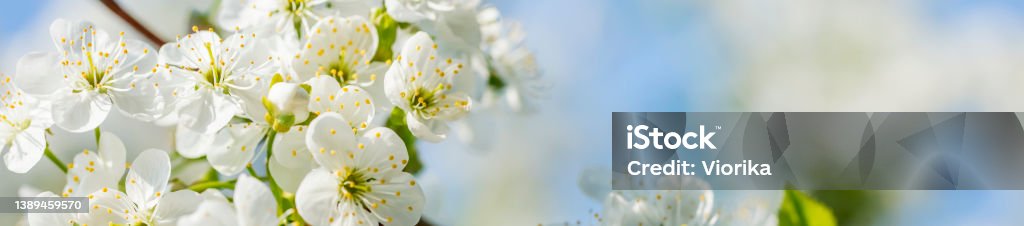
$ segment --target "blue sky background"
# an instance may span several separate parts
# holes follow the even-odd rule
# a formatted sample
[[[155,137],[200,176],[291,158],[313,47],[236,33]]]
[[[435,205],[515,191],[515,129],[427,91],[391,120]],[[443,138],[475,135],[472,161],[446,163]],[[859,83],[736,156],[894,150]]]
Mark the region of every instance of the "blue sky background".
[[[581,170],[588,167],[608,165],[611,159],[607,154],[610,111],[732,111],[755,110],[737,106],[731,93],[736,92],[733,74],[734,45],[722,38],[700,1],[599,1],[577,0],[543,1],[503,1],[486,1],[498,7],[506,18],[521,21],[529,35],[527,41],[538,57],[542,68],[553,86],[547,99],[541,102],[542,111],[534,115],[508,117],[502,124],[512,128],[495,133],[514,142],[536,143],[523,150],[505,150],[501,148],[482,154],[463,150],[469,148],[454,141],[423,145],[424,159],[429,167],[424,176],[444,185],[440,190],[447,205],[436,214],[459,225],[475,221],[459,221],[460,213],[475,211],[482,200],[491,200],[488,196],[515,196],[533,194],[548,202],[509,203],[507,208],[493,207],[513,215],[530,214],[529,221],[543,223],[581,219],[600,207],[581,193],[576,181]],[[984,218],[990,223],[1012,224],[1021,220],[1017,213],[1024,205],[1006,202],[1006,200],[1024,201],[1024,193],[1017,191],[920,191],[916,192],[885,192],[896,196],[919,197],[901,205],[884,224],[907,225],[938,225]],[[992,0],[940,0],[928,2],[923,11],[928,26],[941,27],[962,17],[963,13],[978,8],[999,8],[1010,13],[1008,19],[1024,21],[1024,2]],[[23,32],[49,1],[13,1],[0,8],[0,52],[6,52],[14,43],[8,34]],[[488,183],[510,183],[514,188],[517,179],[542,186],[525,186],[523,193],[484,190]],[[507,169],[491,180],[477,172],[466,172],[466,165],[491,170]],[[0,65],[0,71],[12,74],[14,65]],[[536,211],[517,208],[536,204]],[[969,103],[956,111],[972,111]],[[509,151],[522,151],[522,154],[508,154]],[[515,176],[537,177],[526,180]],[[498,146],[510,143],[496,142]]]

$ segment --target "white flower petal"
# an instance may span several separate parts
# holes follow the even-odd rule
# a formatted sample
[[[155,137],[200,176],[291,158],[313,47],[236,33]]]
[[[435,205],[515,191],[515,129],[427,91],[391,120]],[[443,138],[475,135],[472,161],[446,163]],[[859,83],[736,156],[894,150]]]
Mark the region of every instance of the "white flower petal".
[[[160,91],[157,84],[156,77],[133,77],[119,80],[129,84],[122,86],[127,87],[135,87],[128,90],[122,91],[112,90],[108,91],[113,102],[117,105],[121,112],[131,117],[144,121],[151,121],[161,117],[165,112],[166,103],[164,97],[160,95]]]
[[[359,87],[350,85],[342,88],[339,92],[335,94],[334,102],[340,109],[339,113],[350,123],[350,127],[362,130],[367,129],[367,124],[371,123],[375,112],[374,103],[369,93]]]
[[[361,65],[366,65],[369,61],[375,55],[378,43],[377,33],[374,25],[361,16],[354,16],[345,18],[331,17],[325,17],[310,29],[311,33],[308,36],[308,40],[299,53],[299,57],[294,59],[292,64],[295,66],[295,70],[303,81],[316,75],[327,76],[333,75],[330,71],[332,66],[343,65],[348,68],[353,69]],[[347,84],[365,84],[370,81],[369,74],[363,74],[358,71],[350,71],[355,75],[346,74],[342,73],[345,78],[357,77],[354,82],[347,79],[339,80]]]
[[[158,55],[154,53],[155,49],[149,44],[140,40],[130,39],[125,39],[125,49],[128,51],[126,56],[124,56],[124,61],[119,64],[123,69],[129,69],[133,71],[136,66],[140,75],[152,68],[157,66],[158,60]],[[130,74],[136,74],[135,72]]]
[[[329,4],[333,7],[329,8],[323,7],[322,9],[328,13],[335,13],[342,16],[359,15],[366,16],[367,12],[371,12],[372,7],[378,7],[382,5],[381,0],[328,0]]]
[[[176,151],[184,157],[189,158],[198,158],[206,155],[209,150],[218,150],[227,149],[231,139],[230,135],[227,133],[219,133],[206,134],[195,132],[187,128],[180,124],[178,124],[175,133],[175,137]]]
[[[76,155],[72,162],[68,167],[68,171],[66,178],[67,183],[62,193],[72,196],[83,196],[104,189],[110,190],[117,187],[125,170],[125,158],[126,151],[124,146],[120,139],[112,133],[104,132],[101,136],[99,143],[99,151],[94,151],[84,150],[80,153]]]
[[[166,224],[171,225],[175,224],[177,219],[182,216],[194,212],[196,209],[196,204],[201,202],[203,200],[197,192],[187,189],[183,189],[162,195],[159,198],[158,204],[155,208],[154,213],[154,218],[158,219],[158,224],[162,225]]]
[[[389,98],[385,93],[385,81],[377,82],[376,81],[369,85],[363,87],[373,99],[373,104],[376,109],[390,110],[394,107]],[[373,62],[360,73],[368,74],[377,79],[383,79],[386,74],[389,67],[386,63],[378,62]]]
[[[335,176],[323,168],[319,168],[312,171],[304,178],[296,194],[295,200],[298,213],[309,223],[315,225],[327,225],[332,221],[337,222],[338,211],[337,204],[339,200],[338,182]]]
[[[274,175],[274,179],[278,186],[284,191],[294,193],[297,191],[300,184],[306,175],[314,168],[319,167],[312,159],[308,160],[307,164],[304,164],[293,167],[284,166],[276,157],[270,161],[269,168],[270,172]]]
[[[229,96],[222,93],[216,93],[211,90],[205,89],[196,94],[200,95],[198,99],[187,104],[181,109],[180,122],[193,131],[201,133],[212,133],[224,127],[236,114],[241,113],[240,105]]]
[[[49,95],[53,94],[62,88],[66,87],[63,77],[64,73],[60,67],[60,56],[55,53],[44,53],[34,52],[26,55],[19,59],[17,63],[16,73],[13,80],[17,87],[32,95]]]
[[[276,203],[273,195],[268,187],[262,182],[244,174],[238,178],[235,190],[234,199],[240,225],[267,226],[271,226],[276,225],[277,221],[276,217]]]
[[[423,120],[413,114],[406,114],[405,119],[412,134],[418,138],[431,142],[439,142],[445,139],[449,128],[443,120]]]
[[[110,223],[119,224],[125,224],[129,221],[125,217],[133,218],[136,213],[133,209],[133,204],[127,199],[125,194],[120,191],[114,190],[110,190],[105,192],[99,191],[90,194],[94,197],[89,202],[89,214],[78,214],[78,219],[75,221],[80,225],[109,225]]]
[[[372,191],[369,195],[377,199],[388,200],[387,204],[383,204],[373,211],[375,215],[379,217],[384,225],[413,225],[418,222],[423,212],[423,207],[425,203],[425,199],[422,189],[411,174],[405,172],[395,171],[391,171],[385,177],[388,183],[380,184],[372,184]]]
[[[308,133],[306,137],[306,143],[314,158],[320,165],[325,167],[330,170],[340,170],[347,166],[352,166],[354,163],[354,157],[357,148],[356,139],[348,122],[340,114],[329,112],[321,115],[311,122]]]
[[[360,138],[360,143],[365,145],[366,151],[357,156],[357,168],[379,169],[381,173],[386,173],[392,171],[402,171],[408,163],[408,153],[407,148],[402,140],[393,130],[383,127],[377,127],[367,131]],[[368,175],[377,178],[381,177],[376,173],[371,171]]]
[[[219,133],[228,133],[231,138],[230,144],[224,149],[211,149],[207,154],[207,160],[211,163],[212,167],[222,174],[231,176],[240,173],[250,162],[257,151],[256,149],[262,137],[265,133],[265,128],[255,124],[240,124],[236,125],[230,125]]]
[[[159,64],[186,65],[190,63],[192,59],[190,59],[189,54],[185,51],[188,49],[184,49],[177,46],[183,42],[183,41],[191,38],[187,38],[183,39],[177,43],[168,43],[161,46],[158,52],[158,56]]]
[[[231,226],[240,225],[236,216],[235,210],[227,200],[214,200],[206,199],[200,203],[193,213],[179,218],[177,222],[179,226],[205,225],[216,226]],[[205,196],[206,192],[203,193]]]
[[[74,53],[81,52],[81,48],[77,48],[84,42],[88,43],[94,41],[94,37],[90,32],[86,32],[88,28],[94,27],[92,23],[85,21],[69,21],[62,18],[58,18],[52,22],[49,28],[50,35],[52,40],[59,51],[68,51]]]
[[[221,3],[219,9],[215,15],[217,16],[216,21],[220,27],[229,28],[239,27],[240,29],[247,28],[258,22],[262,22],[263,16],[256,16],[260,10],[252,6],[258,3],[255,2],[267,2],[265,1],[237,0],[225,1]],[[266,14],[260,14],[264,16]]]
[[[98,145],[100,160],[100,162],[105,170],[103,171],[110,172],[108,176],[117,178],[115,180],[120,180],[121,175],[123,175],[125,168],[126,154],[126,150],[125,146],[120,138],[114,134],[109,132],[102,132]]]
[[[62,128],[71,132],[78,133],[94,129],[102,123],[106,118],[112,107],[112,103],[109,97],[105,95],[87,91],[72,93],[60,99],[56,100],[53,106],[53,117],[57,125]]]
[[[404,68],[410,68],[411,72],[422,72],[426,75],[430,75],[435,71],[433,65],[429,65],[426,63],[440,60],[436,49],[434,48],[435,44],[428,34],[424,32],[419,32],[408,39],[403,46],[400,55],[404,64],[398,65]],[[412,67],[408,66],[408,62],[413,62]],[[434,56],[434,60],[430,58]],[[409,73],[411,76],[413,73]]]
[[[385,5],[387,10],[387,13],[397,21],[408,22],[416,22],[430,18],[430,17],[405,4],[403,0],[384,0]]]
[[[450,121],[455,120],[461,118],[466,115],[469,111],[472,105],[472,101],[470,100],[469,96],[461,93],[453,93],[451,94],[447,94],[436,104],[440,105],[440,110],[436,113],[435,119]]]
[[[266,93],[269,87],[268,79],[262,79],[259,81],[250,80],[235,81],[233,86],[230,90],[231,95],[235,97],[240,101],[239,105],[243,107],[244,113],[254,122],[266,123],[264,117],[267,112],[266,108],[262,105],[262,98]]]
[[[336,219],[332,225],[344,226],[355,225],[379,225],[378,220],[372,213],[365,208],[365,206],[359,205],[353,202],[343,202],[338,205],[337,211],[341,213],[347,213],[351,215],[346,216],[342,216],[340,220]]]
[[[157,149],[149,149],[139,154],[132,164],[127,176],[125,185],[128,197],[132,202],[137,204],[143,209],[152,209],[158,202],[159,196],[166,195],[167,185],[170,174],[171,167],[169,158],[165,152]]]
[[[3,155],[4,163],[10,171],[17,173],[23,173],[27,172],[37,164],[42,157],[46,143],[43,129],[37,128],[31,128],[21,132],[15,136],[11,144],[4,146],[5,150],[0,151]]]
[[[314,164],[312,156],[307,147],[305,138],[308,130],[308,126],[293,126],[290,131],[283,133],[277,133],[273,146],[275,152],[273,156],[279,163],[290,168],[294,168],[307,165]]]
[[[311,88],[310,93],[311,98],[308,106],[310,111],[318,113],[337,111],[339,107],[331,100],[331,96],[339,92],[341,88],[335,79],[329,76],[318,76],[313,78],[308,82]]]
[[[99,191],[103,188],[116,188],[120,178],[114,178],[108,169],[95,165],[104,161],[94,151],[84,152],[76,155],[69,167],[66,177],[67,182],[61,195],[76,196],[83,196],[94,192]]]
[[[209,61],[207,53],[204,49],[206,43],[209,43],[211,50],[218,50],[221,44],[221,40],[220,36],[213,32],[205,31],[200,31],[195,33],[184,36],[176,42],[166,44],[161,47],[159,53],[159,62],[162,64],[168,64],[182,66],[196,67],[202,70],[209,68]],[[201,58],[207,58],[204,64],[199,59]],[[189,52],[195,50],[195,54]]]
[[[438,39],[447,47],[460,51],[467,52],[479,51],[479,47],[483,37],[480,28],[480,24],[476,18],[477,14],[476,8],[468,8],[458,7],[453,10],[443,11],[438,14],[438,20],[434,23],[430,23],[431,33],[437,35]]]
[[[390,68],[386,73],[384,84],[384,92],[391,103],[407,112],[410,111],[410,104],[406,95],[412,95],[406,92],[412,88],[406,82],[408,79],[407,74],[403,73],[406,68],[398,65],[400,63],[393,63]]]

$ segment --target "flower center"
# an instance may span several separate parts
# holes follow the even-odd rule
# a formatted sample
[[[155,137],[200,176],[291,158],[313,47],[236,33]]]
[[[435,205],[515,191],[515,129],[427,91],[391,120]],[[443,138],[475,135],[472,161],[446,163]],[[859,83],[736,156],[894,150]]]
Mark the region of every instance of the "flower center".
[[[300,13],[305,7],[307,3],[306,0],[288,0],[288,5],[286,9],[289,13],[295,15]]]
[[[358,200],[363,195],[372,191],[369,183],[377,179],[366,176],[362,172],[354,170],[343,170],[336,173],[339,179],[338,188],[340,196],[348,200]],[[361,203],[360,201],[355,203]]]
[[[352,82],[358,79],[358,75],[356,75],[352,69],[349,64],[345,63],[345,56],[344,51],[339,57],[338,61],[329,65],[328,70],[330,74],[339,84],[344,85],[348,82]]]
[[[409,97],[408,101],[409,101],[411,109],[422,117],[427,118],[426,116],[431,116],[437,112],[436,106],[444,96],[440,92],[445,88],[441,83],[438,86],[431,90],[421,87],[416,88]]]
[[[210,85],[216,87],[222,87],[224,79],[224,77],[222,71],[219,67],[214,66],[210,66],[212,67],[203,72],[203,76],[206,82]]]
[[[208,69],[204,71],[200,71],[203,77],[204,81],[215,90],[219,90],[228,95],[228,90],[226,84],[227,77],[224,73],[223,69],[215,62],[218,62],[214,54],[210,43],[206,42],[204,45],[210,59],[210,64]],[[199,89],[198,85],[194,88],[197,90]]]
[[[83,78],[85,79],[90,89],[94,89],[98,88],[101,93],[103,93],[107,90],[101,85],[106,74],[106,71],[100,70],[96,65],[93,58],[93,53],[90,51],[85,51],[86,57],[89,64],[87,71],[82,73]]]

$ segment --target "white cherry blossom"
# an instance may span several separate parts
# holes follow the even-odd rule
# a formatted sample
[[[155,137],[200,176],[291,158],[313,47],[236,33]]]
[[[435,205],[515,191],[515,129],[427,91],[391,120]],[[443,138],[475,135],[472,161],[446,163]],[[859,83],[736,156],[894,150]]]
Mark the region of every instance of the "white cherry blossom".
[[[73,132],[81,132],[94,129],[105,120],[112,107],[116,105],[124,113],[143,120],[151,120],[158,116],[164,107],[164,100],[157,95],[158,84],[147,72],[154,68],[156,61],[155,55],[149,45],[139,41],[125,38],[124,33],[114,37],[88,22],[74,22],[58,19],[52,23],[50,30],[51,36],[57,48],[57,52],[31,53],[19,59],[17,73],[14,80],[19,88],[30,94],[54,100],[52,112],[56,124],[66,130]]]
[[[63,197],[81,197],[106,188],[117,188],[120,180],[126,169],[126,149],[121,139],[113,133],[103,132],[100,137],[98,145],[98,150],[94,151],[86,149],[75,156],[73,162],[68,163],[68,171],[66,175],[66,184],[61,194]]]
[[[388,67],[386,62],[373,62],[379,43],[378,33],[374,25],[361,16],[352,16],[350,17],[327,17],[321,20],[313,27],[310,34],[292,60],[291,64],[300,80],[304,82],[309,82],[314,88],[313,92],[318,92],[316,88],[327,86],[334,87],[352,85],[356,85],[375,93],[383,94],[383,85],[375,81],[384,75]],[[377,102],[376,107],[384,109],[391,107],[383,95],[375,95],[373,100]],[[332,80],[316,79],[322,77],[334,78]]]
[[[27,95],[12,85],[11,78],[0,74],[0,136],[3,146],[0,151],[7,169],[16,173],[26,173],[36,165],[42,157],[47,144],[45,132],[53,123],[49,113],[49,105]]]
[[[307,143],[315,159],[322,166],[307,174],[298,189],[295,199],[299,214],[308,222],[315,225],[413,225],[418,222],[423,210],[424,202],[423,191],[411,174],[402,171],[408,162],[408,154],[404,144],[397,134],[386,128],[375,128],[365,132],[362,136],[355,136],[349,129],[349,124],[342,115],[335,113],[325,113],[313,120],[306,138]]]
[[[76,222],[82,225],[103,225],[118,224],[147,225],[175,225],[179,217],[192,213],[195,209],[195,205],[202,200],[196,192],[189,190],[170,191],[168,184],[171,167],[169,158],[164,150],[151,149],[141,152],[133,163],[124,181],[126,193],[112,188],[104,188],[89,195],[90,201],[89,213],[80,215]]]
[[[200,31],[193,26],[194,33],[187,35],[176,42],[165,44],[160,50],[160,60],[162,67],[158,70],[165,70],[171,79],[180,81],[173,84],[170,98],[175,100],[175,105],[180,105],[178,115],[180,122],[186,128],[199,133],[210,134],[224,127],[235,116],[243,113],[243,108],[248,104],[258,104],[258,93],[262,92],[260,79],[269,78],[271,68],[267,62],[266,51],[255,47],[259,43],[255,33],[235,33],[222,40],[216,33],[208,31]]]
[[[391,66],[386,75],[385,87],[386,95],[395,106],[404,110],[406,114],[405,118],[410,130],[416,137],[433,142],[437,142],[445,138],[448,131],[447,122],[453,120],[461,118],[470,108],[470,100],[467,95],[452,90],[452,80],[460,75],[463,65],[450,58],[444,59],[437,56],[437,46],[426,33],[421,32],[412,36],[404,45],[398,58]]]

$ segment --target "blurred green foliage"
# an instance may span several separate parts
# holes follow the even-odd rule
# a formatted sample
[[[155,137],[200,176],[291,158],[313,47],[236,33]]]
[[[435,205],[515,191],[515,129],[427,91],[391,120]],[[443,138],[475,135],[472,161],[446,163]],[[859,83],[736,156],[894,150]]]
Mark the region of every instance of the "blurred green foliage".
[[[834,217],[830,208],[812,198],[803,192],[796,190],[786,190],[783,202],[778,214],[778,225],[783,226],[833,226],[838,225]]]
[[[877,191],[863,190],[823,190],[810,192],[812,196],[832,209],[836,220],[842,225],[860,225],[871,224],[876,221],[878,216],[884,211],[884,200],[881,194]]]

